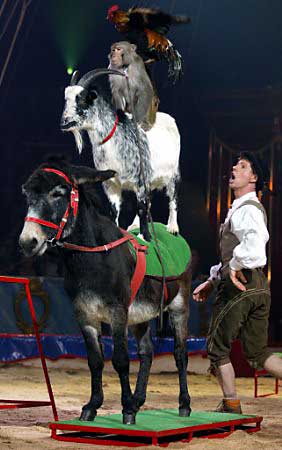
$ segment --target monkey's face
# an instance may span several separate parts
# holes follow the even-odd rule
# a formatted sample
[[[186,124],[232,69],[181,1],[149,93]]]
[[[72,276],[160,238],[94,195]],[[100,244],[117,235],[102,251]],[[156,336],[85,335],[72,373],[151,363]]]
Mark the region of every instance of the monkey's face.
[[[128,67],[138,56],[136,53],[136,45],[130,43],[126,41],[121,41],[119,42],[113,43],[111,47],[111,51],[109,55],[110,65],[114,68],[120,69],[124,67]]]
[[[111,45],[111,51],[109,55],[109,59],[112,66],[114,66],[118,68],[121,68],[123,65],[124,64],[123,59],[124,51],[122,47],[117,45],[113,45],[112,47]]]

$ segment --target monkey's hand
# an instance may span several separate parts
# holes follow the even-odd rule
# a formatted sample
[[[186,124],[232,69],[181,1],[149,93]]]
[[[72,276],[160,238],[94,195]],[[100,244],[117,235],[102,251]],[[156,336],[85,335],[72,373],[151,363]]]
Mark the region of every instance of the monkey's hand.
[[[157,50],[162,52],[166,52],[168,50],[169,46],[169,42],[165,37],[158,33],[148,29],[145,29],[144,31],[147,37],[148,41],[148,48],[152,48],[153,47]]]

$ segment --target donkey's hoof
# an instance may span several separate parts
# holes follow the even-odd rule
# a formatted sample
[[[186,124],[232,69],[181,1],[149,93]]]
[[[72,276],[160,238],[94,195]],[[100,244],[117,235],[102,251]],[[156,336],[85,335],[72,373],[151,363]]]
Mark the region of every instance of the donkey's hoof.
[[[189,417],[191,413],[191,408],[179,408],[179,416],[182,417]]]
[[[135,423],[135,418],[136,414],[134,413],[126,414],[128,413],[123,413],[123,424],[132,425],[136,424]]]
[[[94,421],[95,418],[97,413],[96,410],[86,409],[82,409],[82,411],[79,420],[82,421]]]

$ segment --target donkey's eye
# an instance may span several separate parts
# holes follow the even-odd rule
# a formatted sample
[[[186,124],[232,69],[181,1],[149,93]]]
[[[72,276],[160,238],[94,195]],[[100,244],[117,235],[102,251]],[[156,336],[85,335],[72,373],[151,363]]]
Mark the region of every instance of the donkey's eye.
[[[65,196],[65,195],[67,191],[65,187],[61,186],[57,186],[57,187],[53,189],[50,193],[50,197],[53,199],[61,198],[61,197]]]
[[[54,192],[51,194],[52,198],[58,198],[63,196],[63,194],[62,193],[57,191],[58,192]]]

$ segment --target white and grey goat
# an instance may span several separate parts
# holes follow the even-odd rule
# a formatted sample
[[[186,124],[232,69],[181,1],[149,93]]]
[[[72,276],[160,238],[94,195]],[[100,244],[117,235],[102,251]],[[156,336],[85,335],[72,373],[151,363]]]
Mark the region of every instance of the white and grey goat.
[[[137,197],[138,212],[130,228],[139,227],[138,214],[140,219],[140,231],[146,239],[150,239],[147,223],[147,204],[146,191],[159,190],[166,188],[166,192],[169,199],[169,215],[167,227],[168,231],[175,234],[179,231],[177,219],[176,183],[179,179],[180,136],[174,119],[169,114],[158,112],[154,126],[147,133],[138,126],[139,137],[142,153],[142,162],[140,158],[137,133],[133,120],[120,111],[116,112],[109,100],[94,85],[94,80],[102,74],[117,73],[108,69],[94,69],[78,80],[78,72],[73,75],[70,85],[65,90],[65,104],[61,122],[61,130],[66,131],[71,131],[74,135],[79,153],[81,153],[83,145],[82,131],[87,131],[92,147],[94,163],[97,170],[111,169],[116,171],[116,176],[103,184],[111,203],[115,206],[118,218],[123,190],[133,191]]]

